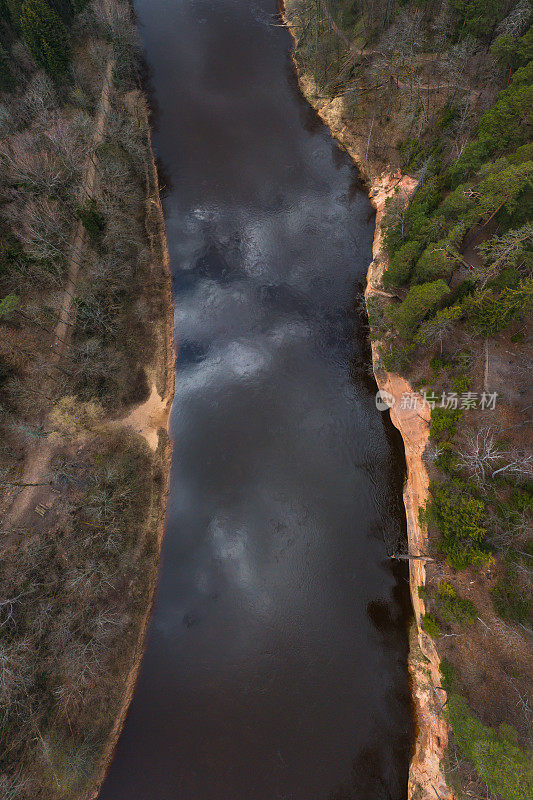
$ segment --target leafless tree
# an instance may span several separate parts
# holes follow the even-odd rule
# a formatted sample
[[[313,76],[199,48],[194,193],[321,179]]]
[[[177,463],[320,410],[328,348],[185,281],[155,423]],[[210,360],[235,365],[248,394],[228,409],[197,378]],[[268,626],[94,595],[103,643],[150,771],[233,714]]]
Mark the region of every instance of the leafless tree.
[[[16,123],[10,110],[7,105],[0,103],[0,138],[4,138],[14,133],[16,127]]]
[[[26,252],[36,260],[46,262],[46,270],[53,265],[56,271],[61,271],[63,265],[69,254],[71,247],[72,216],[62,203],[42,196],[38,196],[27,201],[22,209],[15,202],[5,209],[5,218],[17,232]]]
[[[529,0],[519,0],[512,10],[500,23],[497,28],[497,35],[508,34],[515,38],[519,37],[525,30],[531,16],[531,6]]]
[[[5,170],[5,174],[13,183],[21,184],[30,191],[41,192],[46,195],[55,195],[62,184],[63,174],[60,163],[51,154],[36,147],[36,139],[31,131],[27,130],[0,141],[0,163]]]
[[[442,355],[444,342],[455,328],[458,320],[462,312],[460,308],[448,308],[440,311],[432,318],[427,321],[421,326],[418,337],[421,342],[428,344],[434,344],[438,343],[440,347],[440,352]]]
[[[0,796],[5,800],[21,800],[21,798],[27,797],[31,792],[29,785],[29,778],[21,777],[20,772],[14,775],[10,775],[4,772],[4,773],[0,775]]]
[[[530,455],[526,452],[515,451],[511,453],[507,454],[507,463],[497,469],[493,472],[491,477],[493,478],[497,475],[506,472],[511,473],[509,474],[531,477],[533,476],[533,455]]]
[[[499,448],[496,442],[494,431],[491,426],[485,426],[469,437],[465,448],[461,449],[459,453],[459,464],[470,473],[475,475],[481,482],[485,481],[487,476],[505,456],[505,452]]]
[[[23,97],[20,104],[19,113],[26,124],[35,122],[41,130],[46,128],[49,112],[53,109],[57,107],[58,99],[56,90],[52,81],[43,71],[39,71],[33,76]]]
[[[399,228],[402,240],[404,239],[407,233],[405,226],[407,214],[410,202],[410,194],[403,187],[396,189],[394,193],[386,202],[386,216],[385,223],[387,227]]]
[[[533,475],[533,456],[525,452],[504,450],[499,447],[496,440],[494,429],[490,426],[485,426],[470,436],[465,447],[459,450],[459,464],[471,474],[475,475],[480,482],[484,483],[489,475],[492,479],[500,474],[507,472],[511,474],[529,476]]]

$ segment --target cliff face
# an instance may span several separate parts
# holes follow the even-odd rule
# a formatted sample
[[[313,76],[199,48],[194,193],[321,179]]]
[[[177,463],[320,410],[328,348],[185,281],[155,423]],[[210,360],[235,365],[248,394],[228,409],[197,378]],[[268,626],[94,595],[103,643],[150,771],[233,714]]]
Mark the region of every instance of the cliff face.
[[[446,701],[446,693],[440,687],[439,659],[434,643],[422,627],[422,618],[425,612],[424,600],[419,596],[418,588],[425,586],[426,574],[423,559],[413,559],[409,561],[410,586],[415,622],[411,632],[409,665],[416,719],[416,742],[410,768],[408,794],[409,800],[452,800],[453,795],[446,782],[441,763],[448,740],[448,727],[442,710]],[[408,552],[412,555],[426,554],[428,550],[426,533],[419,520],[419,510],[425,506],[428,496],[429,479],[422,457],[429,439],[429,409],[404,378],[383,369],[379,357],[379,342],[373,339],[372,348],[374,374],[380,390],[391,395],[396,400],[390,411],[392,422],[401,433],[404,443],[407,468],[407,478],[404,489],[404,502],[407,520]],[[408,176],[389,169],[378,175],[369,173],[364,142],[344,124],[341,110],[343,101],[339,98],[325,101],[318,96],[313,78],[299,68],[297,58],[293,57],[301,91],[336,138],[360,169],[367,184],[371,201],[376,211],[375,235],[373,246],[373,259],[368,269],[365,296],[367,302],[374,295],[384,294],[380,285],[386,257],[382,247],[382,220],[386,201],[398,187],[412,193],[417,182]],[[417,404],[402,404],[401,399],[404,394],[417,397]],[[286,23],[297,45],[296,33],[286,17]],[[286,7],[291,12],[291,0],[287,0]]]

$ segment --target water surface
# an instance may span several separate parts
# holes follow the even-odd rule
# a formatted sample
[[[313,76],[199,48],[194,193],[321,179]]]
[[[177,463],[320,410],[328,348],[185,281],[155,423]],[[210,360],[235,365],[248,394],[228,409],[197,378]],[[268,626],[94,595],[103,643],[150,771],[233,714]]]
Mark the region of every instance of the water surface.
[[[374,221],[371,206],[352,165],[298,93],[290,57],[290,38],[279,22],[273,0],[135,0],[157,111],[155,142],[167,185],[164,207],[173,272],[179,349],[172,427],[174,450],[167,526],[159,588],[140,679],[114,761],[100,797],[104,800],[405,800],[412,725],[407,682],[405,616],[407,586],[404,573],[393,572],[383,539],[402,532],[401,479],[402,457],[387,417],[376,411],[363,313],[355,310],[371,252]]]

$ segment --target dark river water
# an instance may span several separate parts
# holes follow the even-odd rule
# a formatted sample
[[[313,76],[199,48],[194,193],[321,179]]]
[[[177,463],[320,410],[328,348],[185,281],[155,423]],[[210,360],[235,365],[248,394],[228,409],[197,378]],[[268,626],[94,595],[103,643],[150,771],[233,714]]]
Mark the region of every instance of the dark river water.
[[[167,183],[165,213],[174,280],[178,361],[171,429],[174,447],[167,526],[158,592],[141,675],[121,739],[100,798],[109,800],[404,800],[413,731],[406,663],[408,604],[406,574],[388,559],[384,539],[401,535],[404,523],[401,495],[403,456],[388,417],[376,410],[363,311],[357,303],[371,253],[373,211],[355,170],[299,94],[290,57],[291,39],[280,25],[274,0],[135,0],[157,113],[154,141]]]

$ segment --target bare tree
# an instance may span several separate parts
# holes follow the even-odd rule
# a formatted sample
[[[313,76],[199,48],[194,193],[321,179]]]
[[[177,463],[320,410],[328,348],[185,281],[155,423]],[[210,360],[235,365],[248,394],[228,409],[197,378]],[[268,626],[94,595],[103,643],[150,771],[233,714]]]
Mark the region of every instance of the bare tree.
[[[407,213],[410,202],[410,196],[409,192],[403,188],[396,188],[392,196],[387,199],[385,207],[386,211],[385,225],[388,227],[398,228],[402,239],[404,239],[407,233],[405,226]]]
[[[504,34],[510,35],[516,38],[524,32],[531,16],[531,8],[529,0],[519,0],[509,14],[501,21],[497,28],[497,34],[501,35]]]
[[[496,465],[504,458],[505,452],[497,446],[493,429],[489,426],[485,426],[469,437],[467,441],[466,447],[459,452],[459,464],[470,473],[475,475],[481,482],[485,481],[487,476],[487,472],[491,472]]]
[[[495,430],[490,426],[485,426],[469,437],[465,448],[459,451],[459,464],[483,483],[489,475],[492,479],[497,475],[506,472],[516,475],[533,476],[533,456],[525,452],[504,450],[499,447],[495,438]]]
[[[462,311],[459,307],[450,307],[437,312],[435,316],[425,322],[421,327],[417,336],[420,341],[426,344],[432,344],[439,343],[441,355],[443,351],[443,343],[455,328],[457,321],[461,315]]]

